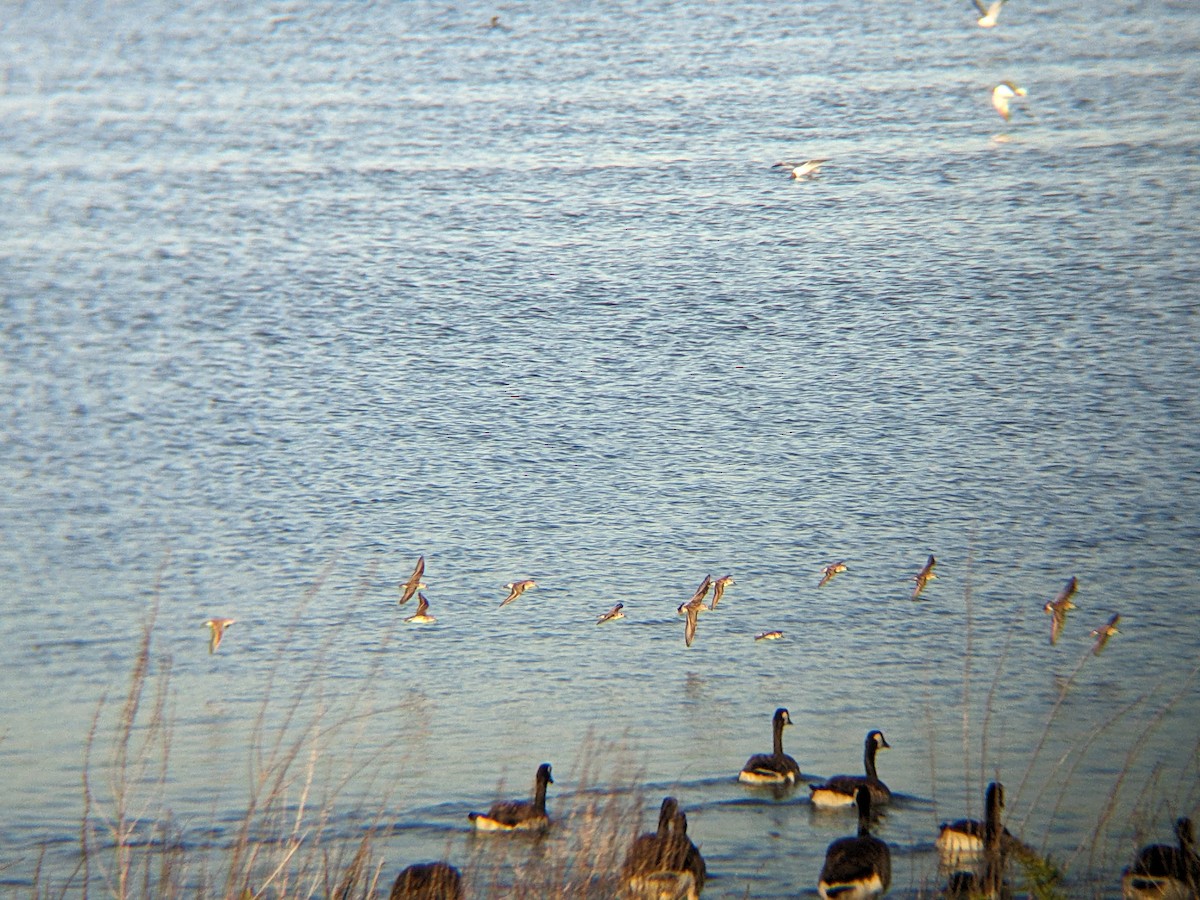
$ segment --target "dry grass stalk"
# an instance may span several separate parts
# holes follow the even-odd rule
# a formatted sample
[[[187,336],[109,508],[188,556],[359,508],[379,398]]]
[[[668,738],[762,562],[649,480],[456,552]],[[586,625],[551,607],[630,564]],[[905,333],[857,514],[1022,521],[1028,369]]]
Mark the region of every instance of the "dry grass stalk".
[[[170,657],[154,658],[153,641],[161,593],[161,571],[129,677],[129,684],[112,727],[112,747],[100,765],[95,754],[110,705],[107,695],[100,699],[85,742],[82,779],[84,808],[80,832],[80,866],[61,889],[63,895],[74,886],[85,899],[94,888],[120,900],[136,895],[159,898],[215,896],[235,900],[251,897],[369,897],[379,884],[383,863],[374,858],[373,844],[387,803],[388,791],[375,792],[371,810],[363,812],[369,824],[349,852],[345,837],[330,834],[332,817],[352,783],[374,786],[385,753],[381,749],[334,772],[341,748],[356,746],[346,734],[404,703],[364,712],[357,708],[369,691],[344,703],[349,711],[333,715],[319,695],[326,661],[336,634],[327,634],[309,671],[288,682],[290,692],[280,717],[272,716],[277,704],[272,692],[286,656],[281,650],[270,670],[265,692],[252,726],[249,797],[231,842],[215,855],[210,851],[188,854],[166,808],[172,730]],[[305,594],[295,617],[299,624],[329,570]],[[49,895],[51,887],[39,868],[35,891]],[[103,772],[106,791],[97,795],[97,771]],[[208,872],[215,862],[222,873],[214,880]]]

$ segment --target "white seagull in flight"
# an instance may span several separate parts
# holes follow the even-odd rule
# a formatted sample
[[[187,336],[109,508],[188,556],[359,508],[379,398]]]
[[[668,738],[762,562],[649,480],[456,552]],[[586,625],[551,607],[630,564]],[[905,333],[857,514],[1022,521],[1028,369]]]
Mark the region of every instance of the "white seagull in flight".
[[[1007,122],[1011,118],[1010,102],[1013,98],[1026,96],[1027,90],[1009,81],[1005,81],[996,86],[992,92],[992,105]]]
[[[974,0],[975,5],[981,14],[981,17],[977,20],[977,24],[983,28],[990,28],[996,26],[999,13],[1005,1],[1006,0],[995,0],[989,5],[985,6],[982,0]]]
[[[773,165],[772,168],[785,168],[790,170],[792,179],[799,179],[810,178],[816,175],[823,164],[830,160],[825,158],[819,159],[811,159],[800,162],[788,161],[780,161]]]

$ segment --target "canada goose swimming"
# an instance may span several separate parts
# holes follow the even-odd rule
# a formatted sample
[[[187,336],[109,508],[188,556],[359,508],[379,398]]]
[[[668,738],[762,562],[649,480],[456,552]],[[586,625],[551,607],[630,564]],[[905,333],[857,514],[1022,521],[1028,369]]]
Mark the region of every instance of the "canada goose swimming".
[[[668,796],[662,800],[656,831],[643,833],[636,838],[627,853],[622,869],[623,878],[634,872],[651,871],[660,858],[659,854],[669,834],[671,825],[679,805],[675,798]]]
[[[814,805],[820,807],[842,807],[851,805],[856,802],[857,789],[861,786],[865,786],[870,790],[872,803],[876,805],[889,804],[891,797],[890,789],[878,778],[875,763],[875,757],[878,750],[891,748],[880,730],[873,730],[868,733],[864,742],[864,776],[841,775],[835,776],[822,784],[810,785],[812,793],[811,799]]]
[[[464,896],[461,874],[458,869],[444,862],[411,864],[397,876],[390,893],[389,900],[463,900]]]
[[[773,718],[773,752],[769,754],[754,754],[744,765],[738,776],[740,782],[752,784],[794,784],[801,776],[800,768],[793,758],[783,752],[782,736],[784,727],[793,724],[787,708],[780,708],[775,711]]]
[[[546,785],[554,783],[551,774],[551,765],[545,762],[539,766],[536,774],[534,795],[532,801],[518,800],[498,801],[491,806],[487,814],[476,812],[469,813],[469,819],[476,830],[483,831],[540,830],[547,828],[550,823],[546,810]]]
[[[929,581],[938,578],[934,571],[936,564],[936,558],[931,554],[928,558],[924,566],[917,575],[912,578],[915,584],[911,599],[916,600],[920,595]]]
[[[715,609],[720,600],[723,596],[726,587],[734,583],[733,575],[725,575],[712,582],[713,596],[709,608],[710,610]]]
[[[822,570],[822,578],[818,585],[818,588],[822,587],[830,581],[837,575],[848,570],[844,560],[825,565]]]
[[[672,838],[671,830],[679,806],[675,798],[668,796],[662,800],[656,831],[644,833],[636,838],[627,852],[620,874],[621,896],[639,900],[686,897],[695,889],[694,880],[689,871],[686,875],[682,864],[686,849],[681,842]]]
[[[1007,121],[1011,118],[1010,101],[1016,97],[1023,97],[1027,95],[1027,91],[1010,81],[1005,81],[996,86],[992,92],[992,103],[997,112]]]
[[[755,641],[776,640],[782,639],[784,636],[784,632],[780,630],[771,630],[769,631],[765,631],[755,636]]]
[[[831,161],[827,158],[815,158],[800,162],[788,161],[781,161],[774,164],[771,168],[784,168],[790,170],[792,179],[802,179],[814,177],[824,163]]]
[[[437,621],[436,617],[428,614],[429,606],[428,600],[423,593],[418,592],[418,607],[415,614],[404,619],[405,623],[418,624],[431,624]]]
[[[614,607],[607,612],[597,618],[597,624],[601,624],[605,622],[617,620],[626,618],[623,612],[623,603],[618,602]]]
[[[1096,638],[1092,651],[1093,655],[1099,655],[1102,651],[1111,637],[1116,634],[1120,633],[1117,626],[1121,617],[1119,614],[1115,614],[1110,617],[1106,624],[1090,632],[1090,636]]]
[[[942,867],[956,870],[958,877],[951,879],[950,892],[954,894],[979,893],[982,881],[983,893],[991,895],[998,891],[1002,878],[1002,838],[1011,839],[1011,835],[1002,824],[1002,811],[1004,807],[1004,790],[1001,784],[994,782],[989,785],[985,793],[985,820],[964,819],[942,824],[936,845]],[[977,869],[982,861],[982,879],[973,871],[957,872],[965,867]]]
[[[981,17],[977,20],[977,24],[981,27],[986,28],[994,27],[997,23],[998,15],[1005,0],[995,0],[987,6],[980,0],[974,0],[974,4],[981,14]]]
[[[204,625],[210,629],[209,654],[215,653],[222,640],[225,629],[237,621],[231,618],[215,617],[205,621]]]
[[[697,900],[706,882],[706,865],[699,851],[687,835],[687,820],[674,798],[666,797],[661,807],[657,832],[640,835],[633,843],[622,866],[621,875],[621,897],[627,900]]]
[[[1174,830],[1179,846],[1156,844],[1145,847],[1139,852],[1132,866],[1122,872],[1122,894],[1125,900],[1146,900],[1164,898],[1171,900],[1193,900],[1200,895],[1200,855],[1198,855],[1190,818],[1182,817],[1176,821]]]
[[[424,555],[419,557],[413,572],[409,579],[401,587],[401,595],[399,601],[399,605],[403,605],[408,602],[418,590],[428,586],[422,580],[425,564]]]
[[[530,579],[526,579],[509,583],[503,586],[510,591],[509,595],[499,604],[501,608],[515,600],[528,589],[537,587],[537,581]]]
[[[818,883],[819,894],[823,900],[864,900],[880,896],[889,889],[891,877],[890,849],[885,842],[870,835],[871,791],[864,785],[857,789],[854,799],[858,809],[858,836],[839,838],[829,845]]]
[[[1067,612],[1076,608],[1071,599],[1077,588],[1077,581],[1075,577],[1071,577],[1064,587],[1053,600],[1049,601],[1044,605],[1043,610],[1052,617],[1050,641],[1052,645],[1056,644],[1058,638],[1065,624]]]

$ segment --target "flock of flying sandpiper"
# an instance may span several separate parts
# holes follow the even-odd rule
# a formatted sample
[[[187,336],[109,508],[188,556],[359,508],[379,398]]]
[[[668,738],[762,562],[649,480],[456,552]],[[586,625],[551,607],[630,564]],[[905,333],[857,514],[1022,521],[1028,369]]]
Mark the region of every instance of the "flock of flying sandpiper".
[[[891,792],[876,773],[876,752],[890,747],[880,730],[871,730],[864,741],[864,775],[841,775],[808,785],[812,804],[817,808],[855,807],[858,814],[858,833],[830,843],[818,881],[820,897],[856,900],[883,895],[891,884],[891,865],[889,845],[869,833],[873,812],[891,802]],[[663,799],[656,830],[638,836],[629,847],[619,874],[619,896],[633,900],[680,900],[698,898],[707,879],[705,860],[687,833],[687,817],[674,797]],[[1000,897],[1005,890],[1004,872],[1008,856],[1031,851],[1002,825],[1003,786],[995,781],[985,790],[985,820],[964,819],[941,824],[936,845],[942,865],[949,873],[945,897]],[[1184,816],[1175,822],[1176,845],[1155,844],[1145,847],[1121,876],[1124,898],[1200,898],[1200,861],[1190,820]],[[532,800],[499,800],[485,813],[469,813],[471,827],[480,832],[542,832],[552,824],[546,810],[547,786],[554,783],[549,762],[537,768]],[[409,865],[393,883],[390,900],[461,900],[465,895],[460,871],[445,861]],[[783,751],[783,729],[792,723],[788,710],[782,707],[773,713],[773,751],[751,756],[737,776],[744,784],[789,788],[805,780],[796,761]],[[706,575],[690,599],[678,605],[677,614],[685,618],[685,646],[693,645],[700,613],[715,610],[734,577]],[[400,587],[400,606],[417,596],[417,611],[403,621],[410,624],[435,624],[424,590],[425,558],[421,555],[409,579]],[[1056,644],[1065,627],[1078,581],[1072,576],[1059,593],[1042,608],[1051,617],[1050,644]],[[1028,92],[1010,80],[994,86],[990,97],[994,109],[1006,121],[1011,120],[1012,102]],[[797,180],[816,178],[829,157],[775,163]],[[1005,0],[973,1],[980,14],[976,24],[983,28],[994,28]],[[913,578],[912,600],[918,600],[936,573],[937,560],[932,554]],[[1094,654],[1099,654],[1117,631],[1120,615],[1114,614],[1092,633]],[[210,630],[209,653],[215,653],[232,618],[214,617],[204,623]],[[538,583],[531,578],[504,584],[509,593],[499,604],[502,609]],[[843,559],[822,568],[819,589],[850,568]],[[625,619],[624,604],[619,602],[596,619],[598,625]],[[754,640],[772,640],[784,637],[780,630],[758,633]],[[495,16],[488,27],[501,27]]]
[[[733,576],[728,574],[714,579],[707,574],[690,599],[677,606],[677,615],[685,617],[684,639],[686,647],[691,647],[695,639],[700,612],[715,610],[728,587],[735,583]],[[422,589],[429,586],[423,581],[426,560],[422,554],[418,559],[412,574],[400,588],[399,605],[403,606],[415,595],[418,599],[417,612],[403,620],[409,624],[433,624],[438,619],[429,613],[430,604]],[[1077,579],[1072,576],[1055,598],[1045,603],[1043,609],[1051,618],[1050,644],[1056,644],[1065,625],[1068,612],[1077,608],[1072,600],[1077,588]],[[1106,623],[1091,631],[1090,636],[1095,639],[1092,652],[1098,656],[1112,636],[1119,633],[1120,614],[1113,614]],[[922,567],[911,579],[915,584],[910,598],[918,601],[930,580],[936,579],[936,559],[931,553]],[[213,617],[203,623],[210,630],[209,653],[215,653],[222,641],[226,629],[237,621],[227,617]],[[499,604],[501,609],[538,584],[535,579],[522,579],[505,584],[508,594]],[[839,560],[822,567],[818,588],[824,587],[836,576],[849,570],[846,560]],[[624,603],[618,602],[611,609],[597,617],[597,625],[625,619]],[[756,641],[781,639],[785,634],[780,630],[768,630],[755,635]],[[711,589],[711,601],[705,603]]]
[[[881,896],[892,882],[889,845],[869,833],[873,812],[891,802],[891,791],[877,774],[876,752],[890,747],[881,730],[871,730],[864,741],[863,775],[842,775],[808,784],[811,804],[818,808],[857,807],[859,823],[857,834],[831,843],[817,884],[821,898],[847,900]],[[692,900],[700,895],[707,876],[703,856],[687,834],[686,815],[673,797],[664,798],[656,831],[639,836],[629,848],[620,873],[618,895],[625,900]],[[946,897],[999,897],[1005,889],[1004,872],[1008,855],[1032,852],[1000,824],[1004,788],[993,782],[985,798],[986,820],[962,820],[942,825],[936,845],[943,868],[950,873]],[[1154,845],[1145,849],[1122,877],[1125,898],[1196,897],[1200,884],[1200,857],[1196,853],[1189,820],[1177,822],[1178,847]],[[536,772],[533,799],[497,801],[486,813],[470,812],[470,825],[479,832],[544,831],[552,824],[546,809],[547,786],[553,783],[551,765],[543,762]],[[737,775],[740,782],[787,790],[806,780],[795,760],[783,751],[783,729],[792,723],[786,707],[773,713],[773,752],[752,755]],[[391,892],[391,900],[459,900],[464,896],[460,872],[445,861],[408,866],[398,877]],[[735,579],[729,574],[716,578],[706,575],[690,598],[675,608],[685,619],[684,645],[693,645],[701,611],[714,611]],[[399,606],[417,596],[418,611],[403,621],[415,625],[435,623],[425,593],[425,557],[421,555],[408,579],[399,588]],[[1078,585],[1075,576],[1042,608],[1051,618],[1050,643],[1055,645],[1062,634]],[[912,580],[911,600],[919,601],[930,581],[937,579],[937,559],[931,553]],[[1091,653],[1099,654],[1117,630],[1118,613],[1090,634],[1095,640]],[[205,621],[210,630],[209,652],[215,652],[233,619],[218,617]],[[498,608],[506,607],[538,583],[531,578],[510,582]],[[817,588],[822,588],[850,568],[844,559],[823,566]],[[597,625],[625,619],[624,604],[620,603],[596,618]],[[757,634],[756,640],[781,638],[781,630]]]
[[[806,780],[814,808],[857,808],[858,834],[836,840],[829,846],[818,882],[820,897],[846,900],[881,896],[892,882],[889,845],[870,834],[873,812],[892,802],[892,792],[877,774],[876,754],[890,747],[882,731],[871,730],[864,741],[863,775],[840,775],[821,781],[806,779],[795,759],[783,751],[783,730],[793,723],[786,707],[773,713],[773,751],[752,755],[736,776],[741,783],[787,790]],[[707,877],[703,856],[687,834],[687,817],[673,797],[662,801],[657,830],[637,836],[629,848],[619,874],[618,896],[627,900],[678,900],[698,898]],[[942,824],[936,844],[942,866],[949,874],[946,897],[998,897],[1005,890],[1004,869],[1009,855],[1033,852],[1002,826],[1003,786],[995,782],[986,789],[984,821],[965,819]],[[1200,884],[1200,857],[1196,853],[1189,819],[1177,822],[1178,847],[1157,844],[1146,848],[1123,874],[1124,897],[1195,897]],[[487,812],[470,812],[471,827],[480,832],[544,832],[552,823],[546,809],[547,787],[554,782],[550,763],[538,766],[532,799],[496,801]],[[413,865],[403,870],[394,883],[391,900],[459,900],[464,896],[461,872],[444,861]],[[685,620],[685,646],[693,645],[700,611],[714,611],[734,581],[732,574],[714,578],[707,574],[690,598],[675,609]],[[425,557],[421,555],[408,579],[399,586],[399,606],[417,596],[418,611],[403,620],[413,625],[434,623],[425,594]],[[1051,618],[1050,643],[1056,644],[1062,632],[1079,583],[1073,576],[1043,609]],[[937,559],[931,553],[912,580],[911,600],[920,600],[930,581],[937,579]],[[506,607],[538,583],[533,578],[510,582],[498,608]],[[1117,629],[1117,614],[1091,633],[1097,655]],[[823,566],[817,588],[822,588],[850,568],[844,559]],[[205,621],[211,632],[210,651],[214,653],[231,618],[215,618]],[[623,602],[596,618],[597,625],[625,619]],[[757,634],[756,641],[782,637],[781,630]]]

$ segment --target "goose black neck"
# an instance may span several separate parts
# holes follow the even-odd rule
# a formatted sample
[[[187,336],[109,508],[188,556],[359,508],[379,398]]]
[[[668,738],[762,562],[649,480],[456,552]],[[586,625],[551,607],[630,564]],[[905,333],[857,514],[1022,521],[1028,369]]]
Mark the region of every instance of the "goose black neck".
[[[993,852],[999,849],[1002,829],[1002,821],[1001,812],[1003,805],[1003,787],[997,783],[991,783],[986,793],[985,828],[985,845],[989,852]]]
[[[676,811],[672,821],[673,832],[676,837],[686,837],[687,833],[687,821],[686,814],[682,811]]]
[[[1191,820],[1186,817],[1182,817],[1176,821],[1175,832],[1181,851],[1186,855],[1197,856],[1195,842]]]
[[[986,896],[998,896],[1001,888],[1005,863],[1001,839],[1002,830],[1003,788],[997,781],[988,785],[986,794],[985,827],[984,832],[985,858],[983,875],[984,879],[983,885]]]
[[[875,759],[877,751],[877,743],[872,736],[867,741],[864,750],[864,766],[866,775],[869,780],[873,782],[878,781]]]
[[[869,789],[865,786],[861,786],[857,789],[856,796],[856,804],[858,811],[858,837],[870,837],[871,794]]]
[[[547,786],[550,781],[549,773],[543,770],[539,770],[536,782],[533,805],[538,812],[545,813]]]
[[[673,797],[668,797],[663,800],[658,821],[657,833],[660,838],[665,838],[668,834],[676,812],[678,808],[677,803]]]

